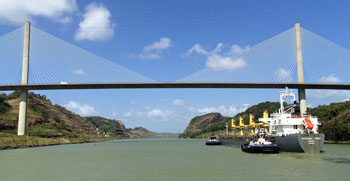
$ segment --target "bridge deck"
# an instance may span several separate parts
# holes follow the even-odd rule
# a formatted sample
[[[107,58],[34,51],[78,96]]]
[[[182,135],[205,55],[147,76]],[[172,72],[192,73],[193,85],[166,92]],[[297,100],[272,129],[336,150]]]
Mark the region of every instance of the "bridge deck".
[[[283,88],[287,87],[293,89],[303,88],[306,89],[337,89],[350,90],[350,84],[308,84],[286,83],[106,83],[102,84],[60,84],[28,85],[0,85],[0,91],[17,90],[48,90],[71,89],[136,89],[159,88]]]

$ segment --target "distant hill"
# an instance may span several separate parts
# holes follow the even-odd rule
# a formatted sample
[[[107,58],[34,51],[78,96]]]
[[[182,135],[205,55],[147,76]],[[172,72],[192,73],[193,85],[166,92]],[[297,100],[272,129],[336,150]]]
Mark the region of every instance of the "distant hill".
[[[158,133],[150,131],[148,129],[141,127],[137,127],[132,129],[130,128],[126,130],[126,131],[129,136],[133,138],[160,138],[169,137],[166,134]]]
[[[237,114],[233,117],[225,117],[218,113],[211,113],[200,116],[196,116],[191,120],[183,134],[178,135],[181,138],[206,138],[212,133],[216,133],[220,131],[224,131],[227,122],[229,126],[229,131],[231,131],[230,125],[231,123],[231,119],[234,118],[237,126],[241,115],[245,120],[245,124],[249,124],[249,114],[253,114],[256,119],[262,117],[262,113],[266,110],[273,112],[279,108],[279,102],[264,102],[259,104],[251,106],[245,111]]]
[[[192,119],[186,128],[184,132],[184,133],[179,135],[180,138],[202,138],[203,133],[204,134],[209,133],[221,130],[226,127],[225,126],[226,122],[227,122],[231,119],[228,117],[224,117],[219,113],[211,113],[200,116],[197,116]]]
[[[173,133],[161,132],[163,133],[159,133],[165,135],[169,138],[178,138],[178,136],[182,133]]]
[[[128,135],[126,132],[126,131],[125,127],[122,121],[109,119],[98,116],[93,116],[89,117],[85,117],[86,120],[91,123],[95,126],[97,127],[97,134],[100,135],[100,134],[112,136],[128,137]]]
[[[320,126],[319,131],[326,134],[326,140],[341,141],[346,141],[350,139],[350,103],[348,100],[347,102],[337,103],[333,103],[329,105],[323,105],[312,109],[308,108],[308,110],[313,116],[317,116],[322,125]],[[197,116],[192,119],[183,133],[178,136],[181,138],[206,138],[212,133],[222,132],[225,130],[225,126],[226,122],[230,125],[232,117],[224,117],[217,113],[211,113],[200,116]],[[252,106],[243,112],[237,114],[233,117],[238,125],[240,115],[244,118],[245,124],[249,124],[249,114],[253,114],[257,123],[258,118],[262,117],[262,113],[266,110],[270,113],[277,111],[280,107],[280,102],[264,102]],[[228,131],[231,131],[230,127]]]

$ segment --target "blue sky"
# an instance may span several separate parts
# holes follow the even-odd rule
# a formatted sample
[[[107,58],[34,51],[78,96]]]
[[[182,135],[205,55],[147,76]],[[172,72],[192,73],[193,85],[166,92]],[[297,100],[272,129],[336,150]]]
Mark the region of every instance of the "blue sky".
[[[211,68],[217,71],[233,71],[245,66],[244,60],[234,57],[230,53],[242,54],[249,51],[256,45],[272,37],[293,27],[296,22],[300,22],[302,27],[327,39],[346,49],[344,55],[336,58],[342,63],[348,65],[347,52],[350,48],[350,36],[347,36],[350,28],[350,24],[348,20],[350,16],[350,1],[278,1],[274,0],[262,1],[243,1],[222,0],[218,1],[204,0],[168,0],[88,1],[62,0],[48,1],[32,0],[27,3],[17,0],[1,0],[0,5],[0,36],[23,26],[24,20],[30,20],[35,27],[72,44],[102,57],[159,82],[172,82],[205,68]],[[192,117],[213,111],[220,112],[227,116],[233,116],[251,105],[264,101],[278,101],[279,95],[278,90],[270,89],[251,90],[245,89],[166,89],[160,90],[149,89],[145,90],[92,90],[38,91],[46,95],[54,102],[64,106],[73,111],[82,115],[99,115],[109,118],[122,120],[128,127],[143,126],[154,131],[167,132],[182,132]],[[314,107],[318,105],[349,99],[350,95],[348,91],[330,91],[308,91],[308,105]],[[317,81],[336,83],[344,83],[349,81],[346,66],[342,66],[344,70],[342,75],[329,71],[321,76],[316,77]],[[311,65],[318,63],[314,55],[308,55],[306,51],[304,58]],[[315,71],[315,74],[325,68],[324,66]],[[336,45],[333,49],[340,49]]]

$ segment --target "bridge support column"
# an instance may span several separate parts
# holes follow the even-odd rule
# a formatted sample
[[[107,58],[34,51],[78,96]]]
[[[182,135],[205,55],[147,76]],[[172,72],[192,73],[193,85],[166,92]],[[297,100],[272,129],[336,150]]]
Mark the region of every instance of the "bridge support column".
[[[28,84],[29,62],[29,55],[30,35],[30,22],[26,22],[25,24],[24,39],[23,55],[22,74],[22,85],[26,85]],[[21,90],[20,93],[19,113],[17,135],[21,136],[26,134],[27,120],[27,106],[28,94],[28,90]]]
[[[300,24],[298,23],[295,24],[296,40],[296,51],[297,65],[298,79],[298,83],[300,84],[304,84],[303,64],[302,52],[301,41]],[[307,110],[306,102],[306,98],[305,89],[298,88],[298,93],[300,108],[301,114],[304,115],[306,114],[306,108]]]
[[[22,136],[26,134],[27,120],[27,106],[28,94],[28,90],[21,90],[20,95],[19,111],[18,128],[17,134],[18,136]]]

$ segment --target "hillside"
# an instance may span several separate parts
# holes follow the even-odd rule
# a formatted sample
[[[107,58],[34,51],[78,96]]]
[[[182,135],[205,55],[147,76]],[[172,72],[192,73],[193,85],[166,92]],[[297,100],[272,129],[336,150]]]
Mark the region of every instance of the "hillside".
[[[333,103],[329,105],[322,105],[312,109],[308,109],[313,116],[317,116],[322,125],[320,127],[319,131],[326,134],[326,140],[341,141],[346,141],[350,139],[350,101],[340,103]],[[183,134],[179,135],[180,138],[207,138],[211,133],[224,132],[226,121],[229,125],[231,122],[231,117],[224,117],[217,113],[210,113],[205,115],[195,117],[191,120]],[[266,110],[270,113],[274,112],[279,109],[279,102],[265,102],[249,107],[246,111],[236,114],[234,117],[237,126],[240,116],[244,117],[245,124],[249,124],[249,114],[253,114],[256,122],[259,117],[262,117],[262,113]]]
[[[93,116],[89,117],[85,117],[86,120],[91,123],[98,128],[96,134],[101,135],[117,136],[124,137],[129,137],[127,133],[126,134],[126,129],[122,121],[109,119],[98,116]]]
[[[166,134],[158,133],[150,131],[148,129],[141,127],[137,127],[132,129],[127,129],[126,131],[128,135],[132,138],[160,138],[169,137]]]
[[[144,128],[126,129],[122,121],[108,119],[96,116],[84,118],[58,105],[53,105],[49,99],[44,95],[29,93],[28,102],[28,117],[27,121],[28,125],[27,132],[27,136],[17,136],[18,109],[19,105],[19,92],[16,91],[8,95],[4,94],[0,94],[0,149],[24,147],[50,145],[59,144],[78,143],[123,138],[158,137],[164,137],[164,135],[152,132]]]
[[[350,140],[350,101],[345,102],[333,103],[329,105],[322,105],[312,109],[310,111],[311,114],[317,116],[322,125],[320,128],[320,132],[324,132],[326,136],[326,140],[341,141],[346,141]]]
[[[63,107],[57,105],[53,105],[50,100],[45,97],[47,96],[31,93],[29,93],[28,103],[28,117],[27,121],[28,125],[27,133],[29,136],[50,137],[63,137],[61,136],[78,137],[84,135],[96,135],[96,127],[91,123],[87,121],[80,116],[69,111]],[[0,111],[0,131],[10,133],[16,133],[18,118],[19,92],[15,92],[7,96],[2,93],[0,104],[2,104],[1,109],[6,111]]]
[[[225,130],[226,123],[230,125],[232,117],[224,117],[219,113],[211,113],[200,116],[197,116],[192,119],[188,125],[184,133],[179,135],[180,138],[207,138],[209,134],[214,133]],[[241,115],[244,119],[246,124],[248,124],[249,118],[249,114],[253,114],[256,118],[261,117],[264,110],[268,110],[269,112],[273,112],[278,109],[280,104],[277,102],[265,102],[249,107],[246,111],[239,113],[233,117],[238,125],[239,118]],[[230,126],[228,131],[231,131]]]
[[[183,134],[178,135],[181,138],[200,138],[202,134],[204,134],[210,132],[214,132],[220,130],[225,127],[226,122],[227,122],[232,118],[224,117],[219,113],[210,113],[201,116],[197,116],[192,119],[186,128],[186,129]]]
[[[97,127],[97,134],[100,135],[106,135],[114,137],[129,138],[156,138],[167,137],[165,134],[157,133],[150,131],[145,128],[141,127],[131,128],[126,129],[122,121],[117,120],[109,119],[97,116],[92,116],[90,117],[85,117],[86,120],[90,122]]]

